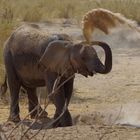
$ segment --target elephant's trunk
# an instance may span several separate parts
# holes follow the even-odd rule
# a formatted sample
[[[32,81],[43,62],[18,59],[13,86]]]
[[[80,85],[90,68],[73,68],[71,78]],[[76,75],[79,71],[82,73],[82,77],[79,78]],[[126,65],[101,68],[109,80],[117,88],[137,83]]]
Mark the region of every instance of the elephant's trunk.
[[[105,53],[105,64],[102,64],[101,60],[100,63],[100,64],[97,70],[97,72],[102,74],[106,74],[110,72],[112,68],[112,53],[110,48],[108,44],[107,44],[103,42],[95,41],[90,44],[92,45],[98,45],[104,49]]]

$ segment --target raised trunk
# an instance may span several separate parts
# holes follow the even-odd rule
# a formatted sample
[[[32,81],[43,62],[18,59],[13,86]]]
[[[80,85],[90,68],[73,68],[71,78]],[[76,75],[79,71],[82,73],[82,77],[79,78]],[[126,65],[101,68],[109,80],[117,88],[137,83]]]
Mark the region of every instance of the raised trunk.
[[[105,53],[105,64],[104,65],[101,63],[99,68],[97,72],[101,73],[102,74],[106,74],[110,72],[112,68],[112,53],[110,48],[108,44],[107,44],[103,42],[95,41],[90,44],[92,45],[98,45],[104,49]]]

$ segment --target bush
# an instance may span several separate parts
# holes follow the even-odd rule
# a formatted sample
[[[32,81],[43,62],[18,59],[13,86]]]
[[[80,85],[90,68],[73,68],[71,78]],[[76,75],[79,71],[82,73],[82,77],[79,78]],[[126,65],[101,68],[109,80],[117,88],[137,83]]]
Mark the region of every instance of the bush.
[[[23,17],[23,21],[33,22],[37,22],[41,20],[42,16],[42,13],[40,12],[40,8],[35,6],[36,7],[29,8],[31,9],[26,10],[25,15]]]
[[[5,72],[3,64],[3,52],[4,44],[6,40],[10,35],[14,27],[14,24],[13,23],[9,23],[5,22],[6,23],[1,23],[0,26],[0,83],[4,82],[3,81]]]

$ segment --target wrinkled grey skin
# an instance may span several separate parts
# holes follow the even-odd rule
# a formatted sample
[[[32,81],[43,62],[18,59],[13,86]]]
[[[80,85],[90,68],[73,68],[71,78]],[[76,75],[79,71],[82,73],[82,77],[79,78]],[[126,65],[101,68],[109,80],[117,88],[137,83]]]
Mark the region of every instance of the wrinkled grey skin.
[[[7,41],[5,45],[4,54],[4,59],[6,71],[6,74],[10,91],[11,102],[10,105],[10,113],[9,120],[15,122],[20,121],[19,110],[19,91],[21,87],[24,87],[27,91],[29,103],[29,111],[33,110],[38,104],[38,99],[36,93],[36,87],[46,86],[49,94],[51,93],[54,83],[56,79],[60,74],[62,77],[59,84],[60,84],[64,81],[70,76],[76,73],[80,73],[86,77],[88,76],[92,76],[96,73],[100,73],[105,74],[111,71],[112,65],[112,56],[111,51],[108,45],[102,42],[92,42],[92,45],[99,45],[104,49],[106,58],[105,61],[105,65],[102,64],[98,57],[94,48],[88,45],[81,43],[74,44],[71,40],[69,36],[62,34],[53,35],[49,35],[43,32],[38,26],[32,25],[25,25],[20,27],[14,32],[12,34]],[[51,98],[56,108],[54,118],[57,118],[61,114],[66,100],[67,100],[67,105],[69,104],[73,89],[74,76],[67,82],[58,90],[56,95]],[[67,109],[63,116],[54,124],[54,127],[63,126],[72,126],[72,119],[69,110]],[[37,114],[37,109],[31,113],[31,118],[34,118]],[[2,91],[6,85],[6,78],[4,83],[1,87]],[[42,116],[43,117],[47,116],[47,112],[44,112]],[[42,111],[41,107],[39,107],[39,111]]]

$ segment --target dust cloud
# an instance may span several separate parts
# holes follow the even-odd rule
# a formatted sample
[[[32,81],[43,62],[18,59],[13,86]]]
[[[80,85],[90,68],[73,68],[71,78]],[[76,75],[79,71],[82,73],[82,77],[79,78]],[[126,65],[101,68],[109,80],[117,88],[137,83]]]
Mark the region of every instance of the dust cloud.
[[[140,103],[128,103],[124,105],[123,104],[122,109],[120,115],[117,121],[116,120],[116,124],[128,125],[136,127],[139,127],[140,129]]]

